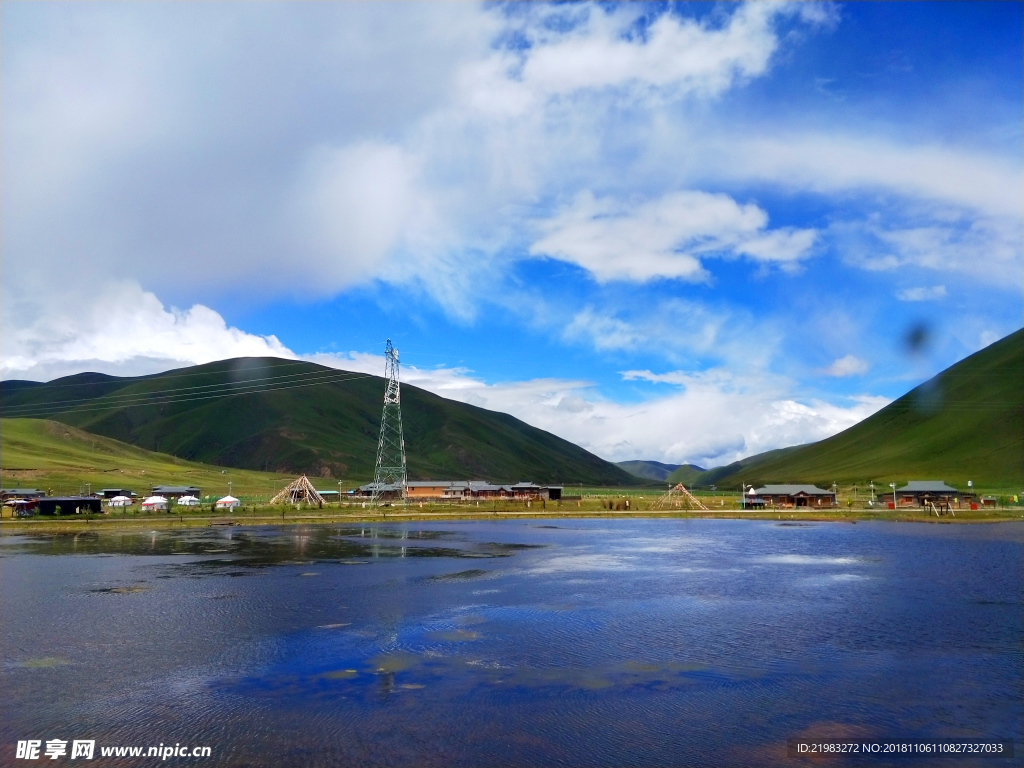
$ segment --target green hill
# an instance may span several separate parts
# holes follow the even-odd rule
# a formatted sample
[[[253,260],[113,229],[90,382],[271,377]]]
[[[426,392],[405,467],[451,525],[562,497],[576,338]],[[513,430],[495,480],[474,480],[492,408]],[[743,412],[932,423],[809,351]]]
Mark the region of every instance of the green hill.
[[[0,483],[4,487],[35,487],[58,494],[79,492],[87,482],[95,492],[104,487],[128,488],[143,496],[155,485],[195,485],[208,494],[223,494],[228,492],[228,482],[232,482],[232,493],[244,497],[273,495],[294,477],[274,474],[224,468],[186,461],[169,455],[152,452],[111,439],[96,435],[53,421],[38,419],[1,419],[0,424]],[[318,484],[322,490],[337,489],[336,483],[329,481]]]
[[[379,377],[340,371],[309,363],[268,358],[243,358],[201,365],[150,376],[123,378],[87,372],[46,383],[4,382],[0,386],[0,416],[47,418],[139,447],[206,464],[291,474],[302,472],[327,478],[369,480],[373,474],[385,381]],[[402,385],[402,413],[410,479],[443,478],[477,478],[495,481],[580,482],[590,485],[628,485],[640,482],[633,475],[565,440],[504,414],[449,400],[412,386]]]
[[[778,459],[793,452],[803,446],[797,446],[786,448],[776,449],[739,460],[730,464],[708,470],[695,471],[695,465],[685,465],[668,476],[667,481],[674,484],[680,482],[687,486],[700,486],[705,487],[718,483],[725,477],[727,484],[734,475],[739,476],[742,469],[771,459]]]
[[[616,462],[617,466],[638,477],[656,481],[665,481],[672,473],[682,470],[697,474],[706,470],[691,464],[682,465],[661,463],[656,461],[642,460]]]
[[[905,482],[911,479],[939,479],[964,488],[968,479],[986,487],[1020,490],[1024,477],[1024,328],[957,363],[853,427],[821,442],[764,453],[699,475],[694,483],[703,487],[715,482],[721,488],[738,487],[739,483],[810,482],[825,485],[835,482]]]

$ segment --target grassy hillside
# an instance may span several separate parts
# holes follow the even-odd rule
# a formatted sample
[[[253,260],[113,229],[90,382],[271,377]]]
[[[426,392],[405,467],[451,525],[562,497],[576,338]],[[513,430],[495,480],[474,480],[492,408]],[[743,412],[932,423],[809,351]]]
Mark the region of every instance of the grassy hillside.
[[[348,373],[309,363],[266,358],[244,358],[213,363],[145,377],[119,378],[89,372],[43,384],[4,382],[0,388],[0,415],[7,417],[45,417],[133,445],[201,463],[280,473],[304,473],[327,478],[369,480],[373,474],[385,381],[379,377]],[[497,481],[578,482],[594,485],[637,484],[636,477],[569,442],[504,414],[448,400],[412,386],[402,385],[402,413],[410,479],[441,478],[479,478]]]
[[[751,457],[736,465],[715,469],[696,478],[700,486],[716,482],[721,489],[745,482],[815,482],[820,485],[871,480],[876,482],[939,479],[960,487],[969,480],[986,487],[1019,490],[1024,482],[1024,330],[1020,330],[959,362],[860,423],[824,441]]]
[[[54,421],[35,419],[1,419],[0,424],[0,483],[5,487],[35,487],[58,494],[77,493],[84,484],[90,483],[93,492],[105,487],[121,487],[133,490],[141,496],[157,484],[187,484],[199,486],[205,494],[227,494],[229,480],[236,496],[267,496],[279,490],[294,477],[212,466],[183,460],[168,455],[152,452],[111,439],[95,435]],[[320,481],[320,487],[325,490],[336,488],[336,483]]]

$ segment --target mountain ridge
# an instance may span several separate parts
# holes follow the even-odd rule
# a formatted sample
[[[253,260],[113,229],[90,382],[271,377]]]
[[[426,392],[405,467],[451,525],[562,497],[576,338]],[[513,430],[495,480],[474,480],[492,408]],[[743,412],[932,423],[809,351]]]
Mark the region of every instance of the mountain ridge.
[[[312,363],[271,358],[238,358],[138,377],[113,377],[85,372],[30,387],[18,381],[0,383],[0,414],[6,418],[43,417],[132,445],[207,464],[263,471],[301,473],[338,479],[372,479],[385,381],[379,376],[336,370]],[[642,485],[639,478],[564,439],[505,414],[453,401],[407,384],[402,386],[403,422],[410,479],[455,477],[501,481],[580,482],[592,485]]]

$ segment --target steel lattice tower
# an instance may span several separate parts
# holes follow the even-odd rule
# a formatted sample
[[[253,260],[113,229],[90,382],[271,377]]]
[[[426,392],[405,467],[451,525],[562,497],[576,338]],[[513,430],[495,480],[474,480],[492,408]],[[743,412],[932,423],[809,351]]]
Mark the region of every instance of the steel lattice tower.
[[[389,338],[386,343],[386,366],[385,370],[386,386],[377,454],[371,506],[376,507],[382,495],[382,486],[386,484],[398,486],[401,497],[405,497],[407,477],[405,449],[401,418],[399,372],[399,355]]]

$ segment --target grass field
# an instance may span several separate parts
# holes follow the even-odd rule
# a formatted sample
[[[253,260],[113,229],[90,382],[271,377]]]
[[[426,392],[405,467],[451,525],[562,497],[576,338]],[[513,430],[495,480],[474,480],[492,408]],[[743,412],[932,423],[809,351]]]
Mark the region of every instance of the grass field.
[[[54,495],[76,494],[85,490],[88,483],[93,491],[106,487],[129,488],[144,497],[153,486],[161,484],[200,486],[204,494],[225,495],[231,482],[233,495],[241,497],[268,497],[294,478],[286,475],[226,468],[182,460],[168,455],[149,451],[52,421],[32,419],[1,419],[0,424],[0,477],[3,487],[35,487]],[[331,480],[324,488],[337,488],[337,483]]]
[[[960,510],[938,517],[921,510],[854,509],[810,510],[773,510],[743,511],[726,507],[703,511],[637,509],[629,512],[608,510],[597,498],[579,502],[556,502],[510,505],[425,505],[393,506],[375,510],[360,506],[330,505],[322,509],[310,508],[251,506],[234,510],[229,514],[212,515],[208,509],[166,513],[147,514],[131,511],[93,516],[45,517],[0,520],[0,530],[5,533],[24,532],[77,532],[92,530],[145,527],[150,528],[201,527],[213,525],[304,525],[371,522],[410,523],[421,521],[535,519],[620,518],[637,517],[676,519],[703,518],[852,523],[863,521],[944,524],[994,523],[1024,520],[1024,511],[1019,504],[996,509]]]

